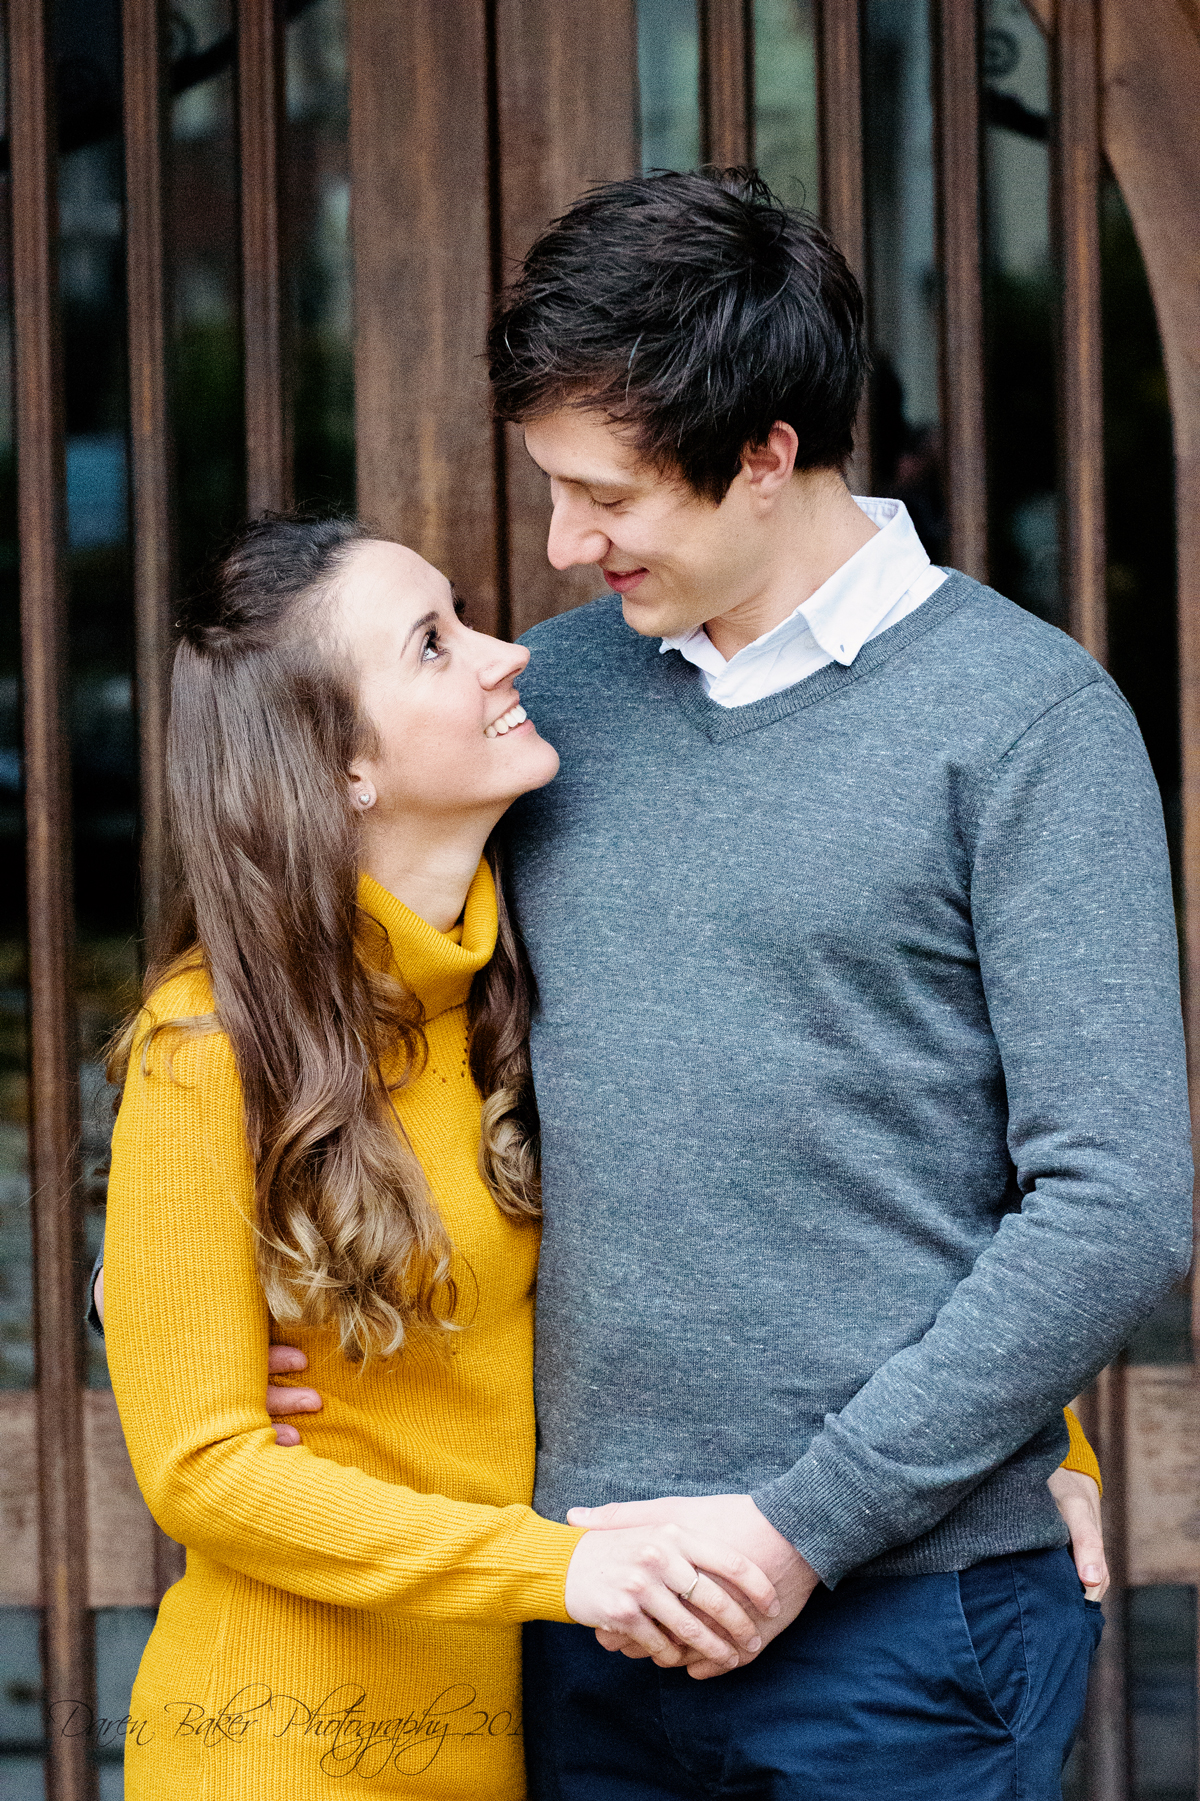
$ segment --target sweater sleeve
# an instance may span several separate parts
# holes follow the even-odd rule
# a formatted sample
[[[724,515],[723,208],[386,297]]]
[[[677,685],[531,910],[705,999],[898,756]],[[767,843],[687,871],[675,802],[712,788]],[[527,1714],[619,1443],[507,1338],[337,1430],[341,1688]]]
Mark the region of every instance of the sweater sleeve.
[[[458,1502],[377,1479],[299,1447],[278,1447],[265,1405],[270,1320],[255,1269],[252,1220],[253,1175],[243,1127],[240,1083],[228,1039],[215,1033],[174,1045],[170,1065],[158,1039],[145,1074],[135,1053],[114,1134],[106,1248],[106,1335],[112,1382],[134,1471],[153,1516],[169,1536],[246,1575],[319,1602],[397,1612],[421,1619],[503,1624],[538,1618],[567,1622],[564,1576],[580,1532],[538,1517],[527,1505],[491,1506]]]
[[[1103,1484],[1099,1462],[1078,1418],[1069,1406],[1064,1411],[1070,1441],[1068,1454],[1059,1467],[1089,1476],[1096,1484],[1099,1491],[1103,1495]]]
[[[1120,694],[1101,676],[1038,717],[1008,750],[981,791],[972,827],[970,907],[982,987],[1002,1066],[1008,1105],[1008,1145],[1022,1204],[999,1219],[994,1237],[919,1340],[891,1356],[838,1414],[829,1416],[796,1465],[754,1495],[763,1512],[832,1586],[851,1569],[928,1531],[1087,1385],[1190,1263],[1192,1167],[1172,890],[1159,795],[1136,725]]]

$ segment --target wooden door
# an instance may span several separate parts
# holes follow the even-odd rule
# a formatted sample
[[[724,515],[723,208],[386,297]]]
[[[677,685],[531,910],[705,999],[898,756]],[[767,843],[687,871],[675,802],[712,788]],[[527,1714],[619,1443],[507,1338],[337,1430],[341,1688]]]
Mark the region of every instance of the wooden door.
[[[996,311],[988,280],[990,129],[1049,144],[1057,278],[1058,465],[1042,485],[1057,498],[1061,620],[1102,662],[1109,654],[1112,570],[1106,547],[1101,199],[1111,170],[1131,216],[1153,293],[1174,425],[1181,795],[1178,871],[1190,1040],[1200,1035],[1200,115],[1200,16],[1187,0],[1031,0],[1049,75],[1044,107],[1004,84],[994,13],[970,1],[837,0],[618,0],[602,7],[569,0],[352,0],[200,0],[169,13],[154,0],[113,0],[116,87],[82,96],[62,81],[65,6],[26,0],[7,9],[9,288],[13,347],[20,626],[11,682],[24,720],[19,818],[27,902],[8,965],[29,1035],[6,1075],[12,1135],[28,1092],[35,1380],[17,1366],[0,1398],[6,1453],[0,1464],[0,1603],[39,1612],[46,1733],[5,1754],[45,1763],[47,1795],[67,1801],[95,1792],[98,1746],[69,1710],[95,1708],[94,1623],[108,1607],[151,1611],[178,1568],[179,1552],[155,1530],[133,1484],[110,1394],[84,1381],[79,1013],[73,861],[71,673],[77,618],[65,595],[73,542],[64,441],[80,455],[64,358],[59,191],[64,147],[109,137],[125,171],[118,229],[124,269],[128,590],[138,765],[141,935],[154,939],[167,863],[161,782],[165,670],[180,558],[188,568],[231,510],[200,499],[195,422],[216,401],[179,355],[179,161],[166,108],[188,85],[226,79],[227,195],[208,187],[205,255],[239,287],[222,352],[237,388],[236,439],[224,478],[241,511],[349,493],[349,454],[357,456],[358,511],[456,575],[484,626],[510,635],[591,595],[588,575],[553,573],[542,554],[548,497],[516,434],[490,423],[480,349],[493,300],[536,232],[590,183],[630,173],[670,144],[680,160],[754,161],[819,207],[866,286],[876,325],[878,364],[927,394],[928,419],[901,419],[879,382],[862,418],[852,478],[859,490],[900,491],[926,506],[924,530],[945,559],[982,577],[997,559],[998,478],[994,444]],[[1200,1420],[1193,1367],[1182,1350],[1173,1362],[1121,1362],[1082,1403],[1105,1468],[1109,1541],[1118,1574],[1075,1792],[1110,1801],[1130,1795],[1125,1598],[1159,1585],[1200,1587]],[[348,48],[346,173],[352,202],[354,439],[335,478],[304,436],[304,383],[313,379],[294,278],[294,132],[287,59],[302,18],[336,17]],[[878,137],[902,79],[926,84],[929,165],[901,192]],[[895,286],[909,206],[928,226],[930,283]],[[684,75],[656,113],[649,104],[667,37]],[[1173,672],[1160,666],[1174,732]]]

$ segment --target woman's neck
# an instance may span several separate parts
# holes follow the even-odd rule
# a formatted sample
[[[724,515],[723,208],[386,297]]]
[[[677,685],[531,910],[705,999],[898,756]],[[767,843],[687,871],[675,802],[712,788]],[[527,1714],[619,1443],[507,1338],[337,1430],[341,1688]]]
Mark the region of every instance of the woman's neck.
[[[473,827],[451,835],[439,835],[435,842],[426,841],[408,825],[401,831],[390,829],[385,821],[368,819],[364,819],[360,867],[392,895],[438,931],[448,932],[460,917],[491,827]]]

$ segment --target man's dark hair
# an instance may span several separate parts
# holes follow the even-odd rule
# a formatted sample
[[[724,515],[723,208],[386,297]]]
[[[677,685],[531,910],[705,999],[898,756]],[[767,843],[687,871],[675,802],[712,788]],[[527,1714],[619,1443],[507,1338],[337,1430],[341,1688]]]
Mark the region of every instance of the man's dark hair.
[[[841,252],[810,215],[785,207],[752,169],[730,169],[691,173],[662,173],[606,184],[583,196],[535,242],[490,331],[488,349],[495,405],[500,418],[523,423],[566,405],[587,405],[627,424],[638,452],[660,468],[676,470],[696,492],[719,503],[736,475],[746,448],[763,446],[775,421],[791,423],[799,438],[797,469],[840,467],[852,452],[854,422],[868,362],[861,290]]]

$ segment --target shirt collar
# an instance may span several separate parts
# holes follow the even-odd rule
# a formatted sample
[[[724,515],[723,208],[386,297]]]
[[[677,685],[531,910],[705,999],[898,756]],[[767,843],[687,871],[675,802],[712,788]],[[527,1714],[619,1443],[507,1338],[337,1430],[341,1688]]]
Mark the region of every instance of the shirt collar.
[[[660,652],[685,650],[689,660],[715,676],[774,655],[799,636],[810,635],[825,655],[848,667],[869,637],[931,561],[902,502],[895,498],[854,497],[857,504],[880,530],[784,621],[725,661],[700,625],[660,642]]]

